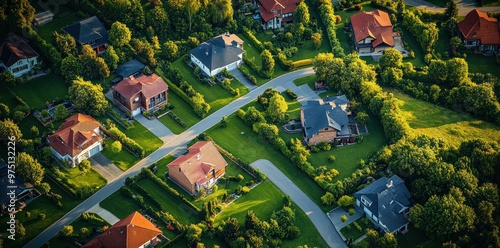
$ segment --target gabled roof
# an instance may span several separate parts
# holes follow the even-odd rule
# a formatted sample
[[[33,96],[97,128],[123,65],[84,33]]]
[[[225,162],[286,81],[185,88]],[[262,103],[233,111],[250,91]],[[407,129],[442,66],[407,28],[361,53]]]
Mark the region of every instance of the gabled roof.
[[[202,43],[197,47],[191,50],[190,53],[200,61],[204,65],[211,71],[228,65],[240,60],[242,59],[238,56],[245,52],[240,48],[235,46],[233,42],[237,43],[242,41],[240,38],[233,34],[231,34],[230,37],[223,38],[222,35]],[[226,42],[232,39],[230,38],[233,37],[233,41],[229,44]]]
[[[389,46],[394,46],[393,27],[389,17],[388,13],[380,10],[375,10],[371,12],[362,12],[354,15],[350,17],[351,22],[356,42],[362,41],[364,39],[368,37],[375,39],[372,43],[372,47],[376,47],[382,44],[385,44]]]
[[[338,131],[338,136],[347,136],[350,134],[349,125],[349,121],[345,107],[349,101],[344,95],[335,97],[327,98],[323,100],[316,100],[308,101],[301,109],[303,116],[304,129],[306,140],[312,137],[320,131],[328,127],[333,128]]]
[[[0,46],[0,60],[6,67],[10,67],[16,63],[21,59],[25,59],[29,58],[38,57],[39,56],[21,37],[16,35],[10,32]]]
[[[266,22],[275,17],[280,17],[283,15],[282,14],[294,12],[297,6],[297,4],[302,0],[259,0],[261,6],[259,8],[260,14],[262,19]],[[281,14],[278,14],[275,12],[279,10],[281,10]]]
[[[145,67],[146,66],[136,59],[133,59],[121,65],[115,70],[116,74],[117,74],[123,78],[129,77],[129,76],[134,74],[144,69]]]
[[[87,248],[126,248],[139,247],[161,234],[163,232],[142,215],[136,211],[127,217],[116,223],[103,233],[92,240],[83,246]]]
[[[481,40],[481,43],[488,45],[500,44],[500,34],[498,20],[494,18],[488,17],[486,13],[482,12],[477,9],[474,9],[467,14],[464,20],[458,23],[457,25],[464,39],[475,40]]]
[[[79,113],[72,116],[68,117],[55,133],[49,136],[48,139],[51,147],[57,151],[62,156],[69,154],[72,158],[81,153],[82,150],[101,140],[101,136],[94,131],[97,127],[101,128],[100,123],[89,115],[81,114]]]
[[[64,31],[72,36],[76,41],[82,45],[87,44],[92,41],[96,41],[96,43],[91,45],[94,48],[104,44],[107,42],[108,36],[106,29],[96,16],[93,16],[88,18],[81,20],[63,28],[63,32]]]
[[[196,183],[201,184],[207,180],[207,174],[213,169],[217,172],[224,168],[228,164],[211,141],[200,141],[188,148],[188,154],[183,155],[179,157],[167,165],[169,169],[176,170],[179,168],[190,182],[192,184]]]
[[[408,223],[408,219],[404,215],[403,211],[408,208],[413,204],[410,193],[405,185],[403,180],[396,175],[389,178],[383,177],[373,182],[364,188],[355,193],[354,192],[354,197],[360,201],[364,206],[381,221],[391,233],[395,231],[407,223]],[[369,202],[368,206],[362,203],[361,197],[364,201]]]
[[[30,183],[25,182],[20,176],[16,176],[13,180],[8,177],[9,172],[8,171],[8,164],[0,158],[0,186],[3,190],[1,195],[0,193],[0,205],[9,204],[10,197],[7,193],[7,189],[15,191],[15,195],[18,196],[24,192],[28,190],[34,189],[34,186]]]
[[[157,95],[163,92],[168,90],[168,86],[163,79],[156,74],[153,74],[149,76],[145,75],[142,75],[136,78],[132,76],[125,78],[114,87],[114,90],[118,92],[123,96],[129,99],[133,97],[138,93],[141,93],[145,98],[149,98]]]

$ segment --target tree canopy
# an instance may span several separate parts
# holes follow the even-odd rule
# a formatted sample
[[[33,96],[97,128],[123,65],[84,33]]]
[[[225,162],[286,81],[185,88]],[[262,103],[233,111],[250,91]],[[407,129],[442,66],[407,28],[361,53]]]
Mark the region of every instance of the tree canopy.
[[[85,113],[97,116],[102,116],[109,107],[109,103],[103,93],[103,90],[101,86],[92,84],[90,81],[85,81],[80,77],[75,80],[69,88],[69,99],[74,103],[74,108]]]
[[[24,152],[17,153],[16,173],[23,177],[23,179],[32,184],[36,186],[40,184],[44,176],[44,170],[39,162],[30,155]]]

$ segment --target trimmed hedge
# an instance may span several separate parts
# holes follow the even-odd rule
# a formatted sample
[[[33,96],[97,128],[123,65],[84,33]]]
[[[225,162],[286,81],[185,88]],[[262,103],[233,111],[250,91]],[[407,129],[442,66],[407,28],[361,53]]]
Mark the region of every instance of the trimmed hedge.
[[[257,84],[257,80],[255,76],[248,71],[245,67],[240,67],[239,69],[242,73],[248,80],[254,84]]]
[[[332,51],[336,57],[343,57],[345,56],[344,51],[339,42],[336,36],[336,17],[334,13],[333,5],[331,1],[322,1],[320,7],[319,5],[319,9],[320,15],[326,28],[328,38],[330,42],[331,48],[332,46]]]
[[[294,60],[293,65],[294,68],[298,68],[304,66],[312,65],[313,61],[312,59],[305,59],[301,60],[295,61]]]
[[[247,28],[248,27],[243,27],[243,31],[244,35],[248,38],[259,51],[260,52],[261,52],[265,49],[261,41],[256,38],[252,31]]]
[[[287,59],[287,57],[283,52],[279,52],[276,57],[278,59],[276,59],[277,61],[284,70],[289,71],[295,69],[295,68],[294,64],[292,60]]]
[[[128,137],[116,127],[112,127],[107,130],[109,133],[111,135],[116,139],[120,141],[121,143],[127,147],[138,156],[142,158],[145,156],[145,152],[144,148],[137,143],[135,141]]]

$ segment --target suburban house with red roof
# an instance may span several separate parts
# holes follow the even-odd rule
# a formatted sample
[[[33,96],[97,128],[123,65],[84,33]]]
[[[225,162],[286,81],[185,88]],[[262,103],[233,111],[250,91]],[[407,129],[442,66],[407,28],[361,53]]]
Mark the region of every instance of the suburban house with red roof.
[[[152,223],[145,217],[136,211],[135,212],[113,225],[104,232],[83,246],[85,248],[118,248],[131,247],[145,248],[154,247],[164,240],[165,240],[161,230]]]
[[[479,11],[478,9],[474,9],[467,14],[464,20],[460,21],[457,25],[466,48],[476,48],[480,51],[487,53],[497,52],[500,44],[500,37],[499,24],[497,19],[490,17],[488,17],[486,13]]]
[[[133,117],[143,112],[153,112],[166,105],[167,101],[167,94],[168,86],[163,79],[156,74],[149,75],[151,76],[143,75],[138,77],[130,76],[119,82],[113,89],[113,99],[115,104],[123,111]]]
[[[103,150],[102,144],[103,140],[101,133],[101,127],[100,123],[89,115],[79,114],[81,113],[68,117],[65,121],[54,134],[51,135],[47,138],[53,154],[56,158],[66,161],[73,167],[80,162],[97,154]]]
[[[273,28],[271,29],[283,27],[283,23],[290,23],[294,21],[293,13],[301,0],[255,0],[259,10],[262,23],[264,29]]]
[[[191,62],[198,66],[202,72],[209,76],[213,76],[219,73],[225,69],[229,71],[237,68],[242,62],[242,57],[244,52],[243,47],[243,41],[237,35],[226,33],[221,35],[217,36],[212,39],[202,43],[198,46],[190,51],[190,56]]]
[[[168,168],[169,178],[191,194],[196,194],[202,186],[207,189],[211,188],[217,181],[221,177],[225,174],[225,168],[228,164],[211,141],[200,141],[188,148],[188,153],[179,157],[167,165]]]
[[[9,33],[4,41],[0,45],[0,74],[6,71],[10,71],[15,77],[20,77],[31,71],[38,62],[37,60],[39,55],[20,37],[12,33]]]
[[[350,19],[354,42],[357,52],[361,54],[366,53],[371,53],[393,47],[395,46],[395,41],[394,37],[399,35],[393,32],[393,26],[389,17],[388,13],[380,10],[375,10],[371,12],[362,12],[351,16]]]

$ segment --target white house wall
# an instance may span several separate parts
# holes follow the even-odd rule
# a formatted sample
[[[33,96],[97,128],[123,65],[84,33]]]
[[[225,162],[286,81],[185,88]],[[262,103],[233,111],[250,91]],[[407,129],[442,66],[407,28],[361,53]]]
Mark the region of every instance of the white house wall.
[[[197,65],[200,69],[208,75],[211,75],[211,73],[207,67],[197,58],[193,55],[191,53],[191,61]]]

